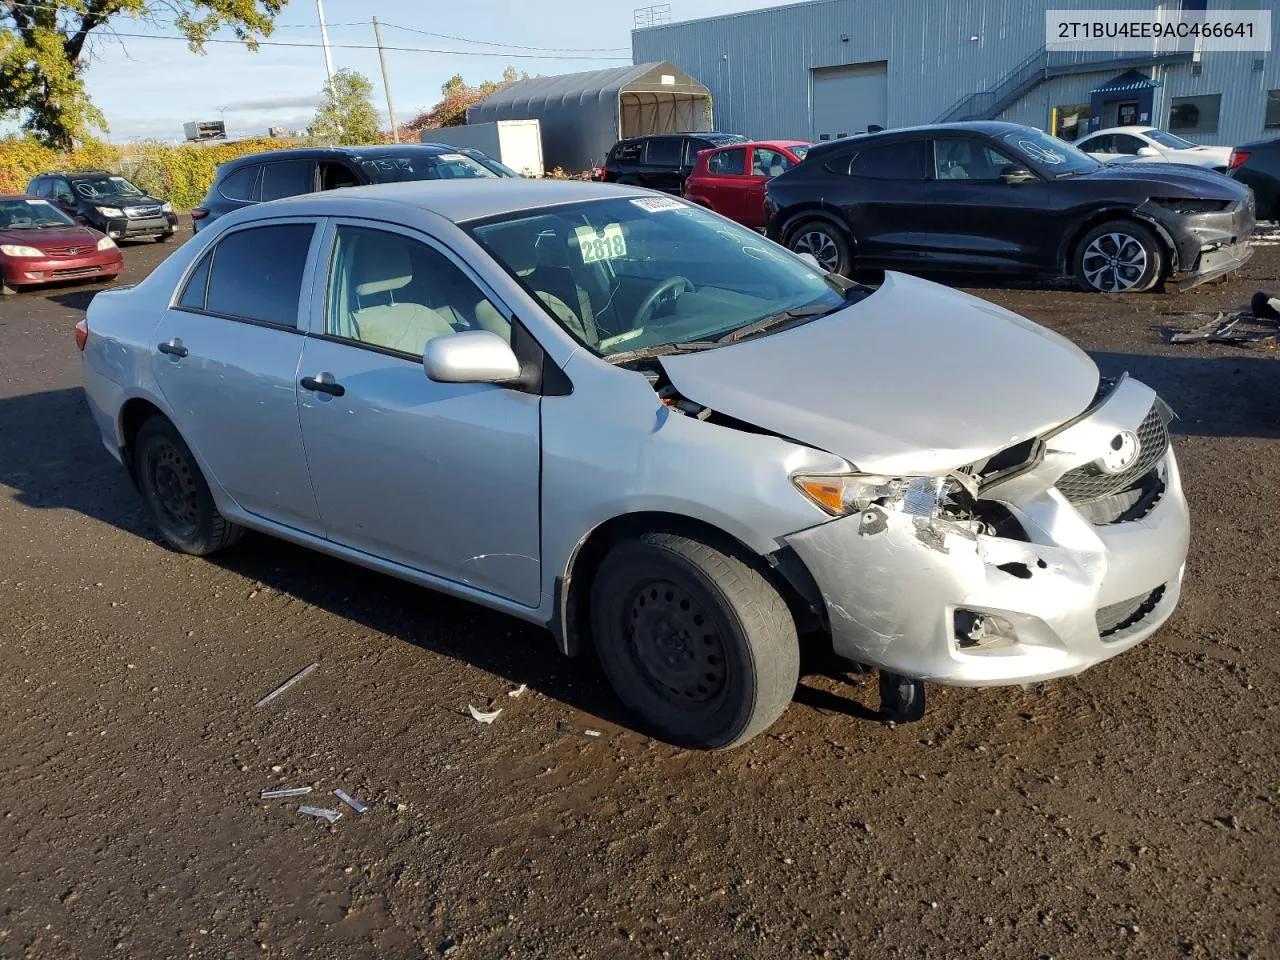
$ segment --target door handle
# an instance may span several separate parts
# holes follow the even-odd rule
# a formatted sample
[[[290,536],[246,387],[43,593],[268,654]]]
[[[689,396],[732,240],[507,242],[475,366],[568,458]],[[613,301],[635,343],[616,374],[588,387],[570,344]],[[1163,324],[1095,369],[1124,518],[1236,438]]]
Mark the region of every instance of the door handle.
[[[321,378],[305,377],[301,379],[300,384],[304,389],[315,392],[319,392],[339,398],[345,394],[345,388],[340,384],[333,382],[331,374],[321,374]]]
[[[178,358],[183,358],[188,356],[189,351],[178,338],[174,338],[169,341],[160,343],[157,348],[159,352]]]

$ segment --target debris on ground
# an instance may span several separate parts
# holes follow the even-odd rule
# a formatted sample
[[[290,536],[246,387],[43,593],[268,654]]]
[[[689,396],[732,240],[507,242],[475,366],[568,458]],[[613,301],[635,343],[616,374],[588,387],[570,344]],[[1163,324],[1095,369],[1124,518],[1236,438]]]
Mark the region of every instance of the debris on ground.
[[[508,692],[508,697],[517,698],[524,694],[528,690],[527,684],[522,683],[519,687]]]
[[[262,791],[259,799],[271,799],[291,797],[305,795],[312,791],[312,786],[305,786],[301,787],[272,789]]]
[[[271,702],[293,686],[313,673],[318,667],[319,663],[313,663],[291,677],[255,704],[255,708],[259,708]]]
[[[595,730],[589,729],[584,730],[584,734],[589,737],[598,738],[603,736],[602,732]]]
[[[334,795],[358,814],[364,814],[367,810],[367,806],[354,799],[340,788],[333,791]]]
[[[502,711],[502,708],[489,712],[484,712],[469,704],[468,708],[473,718],[479,722],[486,724],[492,724],[497,718]]]
[[[336,822],[342,815],[340,811],[303,805],[298,807],[298,813],[323,819],[332,824]]]
[[[1280,333],[1280,297],[1259,290],[1253,297],[1249,309],[1231,313],[1221,312],[1203,322],[1195,328],[1170,335],[1169,342],[1179,344],[1209,342],[1213,343],[1236,344],[1271,341],[1274,346]],[[1208,315],[1191,315],[1196,318]]]

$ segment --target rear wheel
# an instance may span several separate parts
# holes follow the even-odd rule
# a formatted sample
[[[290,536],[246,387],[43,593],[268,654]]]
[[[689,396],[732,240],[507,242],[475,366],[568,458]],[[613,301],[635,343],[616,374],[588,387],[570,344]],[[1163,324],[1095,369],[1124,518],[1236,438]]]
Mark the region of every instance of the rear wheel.
[[[134,443],[134,466],[139,488],[157,526],[167,542],[179,551],[194,555],[207,555],[232,544],[241,536],[243,530],[220,515],[196,460],[175,427],[166,418],[156,415],[142,424]]]
[[[172,232],[159,235],[155,238],[158,243],[166,243],[172,239],[173,235]]]
[[[783,712],[793,696],[799,673],[799,645],[794,621],[783,597],[759,572],[738,557],[696,540],[668,533],[650,533],[614,546],[601,563],[593,584],[591,599],[592,632],[600,661],[619,698],[663,738],[682,745],[715,750],[738,746],[764,730]]]
[[[840,228],[826,221],[810,220],[800,224],[790,232],[787,247],[797,253],[807,253],[813,256],[824,270],[848,277],[852,267],[852,248],[847,234]]]
[[[1117,220],[1102,224],[1086,233],[1078,243],[1074,257],[1074,271],[1078,283],[1085,291],[1109,293],[1134,293],[1149,291],[1162,279],[1164,256],[1160,241],[1150,229],[1135,221]]]

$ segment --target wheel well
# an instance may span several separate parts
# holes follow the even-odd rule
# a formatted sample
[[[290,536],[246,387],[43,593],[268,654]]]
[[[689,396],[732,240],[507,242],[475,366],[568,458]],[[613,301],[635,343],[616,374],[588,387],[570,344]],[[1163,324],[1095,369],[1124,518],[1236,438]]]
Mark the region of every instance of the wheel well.
[[[1109,210],[1092,215],[1070,234],[1060,256],[1060,268],[1063,274],[1068,276],[1074,274],[1076,250],[1082,238],[1091,230],[1107,222],[1131,220],[1146,227],[1155,234],[1160,245],[1165,261],[1164,270],[1166,275],[1177,270],[1177,253],[1171,244],[1163,228],[1135,212],[1118,210]]]
[[[566,574],[558,579],[556,595],[557,610],[553,629],[562,652],[573,657],[586,650],[589,635],[589,600],[595,573],[610,548],[617,543],[647,532],[661,531],[689,537],[731,554],[754,568],[780,592],[790,607],[799,631],[822,620],[823,603],[815,582],[794,552],[786,548],[764,558],[735,537],[712,524],[682,515],[655,511],[627,514],[608,520],[592,530],[570,558]]]
[[[152,415],[165,416],[157,406],[142,398],[134,398],[126,402],[120,414],[120,430],[123,441],[123,459],[131,477],[135,480],[132,454],[134,442],[141,427]]]
[[[779,236],[783,245],[788,245],[792,235],[798,227],[811,220],[818,220],[823,221],[839,229],[851,245],[856,243],[847,225],[836,216],[824,210],[818,209],[805,209],[788,214],[780,231]]]

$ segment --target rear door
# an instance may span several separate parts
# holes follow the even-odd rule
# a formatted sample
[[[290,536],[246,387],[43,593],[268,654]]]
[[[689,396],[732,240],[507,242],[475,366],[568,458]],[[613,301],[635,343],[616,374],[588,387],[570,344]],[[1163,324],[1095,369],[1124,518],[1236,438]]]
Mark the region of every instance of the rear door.
[[[765,225],[764,212],[764,200],[766,187],[769,180],[791,168],[794,164],[793,160],[783,152],[772,147],[764,146],[757,146],[752,149],[747,172],[747,181],[740,203],[742,207],[742,217],[734,217],[745,225],[760,229]]]
[[[641,167],[640,181],[642,186],[679,195],[683,187],[683,178],[681,172],[685,143],[684,138],[664,136],[650,137],[645,144],[644,161]]]
[[[229,232],[194,266],[173,306],[167,310],[153,336],[152,371],[182,435],[218,484],[247,512],[314,535],[323,533],[303,450],[296,395],[297,371],[304,338],[298,319],[305,316],[310,286],[304,283],[318,250],[318,221],[301,217],[255,223]]]
[[[855,255],[862,264],[903,268],[921,267],[930,260],[932,252],[931,236],[938,214],[929,208],[927,197],[927,138],[867,144],[852,155],[841,154],[848,162],[833,160],[838,171],[849,177],[851,189],[835,198],[851,228],[856,244]]]
[[[707,169],[710,180],[713,210],[741,223],[744,214],[750,214],[747,193],[749,185],[747,148],[741,147],[716,151],[709,156]]]

